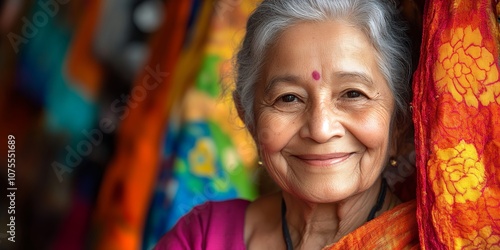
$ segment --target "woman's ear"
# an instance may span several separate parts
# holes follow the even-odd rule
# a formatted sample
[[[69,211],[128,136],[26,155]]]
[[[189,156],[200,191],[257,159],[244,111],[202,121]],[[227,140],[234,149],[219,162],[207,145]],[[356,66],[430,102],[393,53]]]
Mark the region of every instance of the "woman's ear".
[[[401,153],[400,150],[401,143],[404,138],[403,139],[404,134],[405,126],[399,126],[396,124],[400,123],[398,118],[392,120],[391,125],[391,131],[389,135],[390,136],[389,140],[389,144],[388,153],[389,157],[396,157]]]
[[[408,125],[393,126],[392,132],[389,139],[389,147],[388,152],[389,156],[393,156],[406,155],[411,152],[414,148],[413,135],[413,126],[410,124]]]
[[[394,157],[398,155],[398,146],[399,142],[398,138],[400,135],[400,134],[397,128],[395,126],[391,134],[390,132],[389,144],[388,153],[389,157]]]

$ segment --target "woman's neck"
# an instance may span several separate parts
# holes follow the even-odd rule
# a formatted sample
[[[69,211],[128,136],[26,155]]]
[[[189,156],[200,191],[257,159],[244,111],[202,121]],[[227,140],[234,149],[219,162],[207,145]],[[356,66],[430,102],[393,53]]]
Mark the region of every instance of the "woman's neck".
[[[285,249],[285,244],[282,228],[281,205],[283,198],[287,207],[285,217],[292,241],[293,249],[320,249],[327,245],[334,243],[357,228],[366,223],[369,213],[376,201],[380,190],[380,182],[376,181],[372,188],[363,193],[342,202],[326,204],[317,204],[304,202],[292,195],[284,192],[279,192],[259,197],[256,201],[252,202],[247,209],[245,221],[245,232],[244,239],[247,249]],[[396,196],[388,190],[382,208],[376,216],[400,203]]]
[[[333,243],[339,240],[344,236],[366,223],[371,210],[377,202],[381,186],[381,179],[378,179],[376,183],[369,189],[361,193],[340,202],[331,203],[325,204],[311,203],[301,200],[290,194],[283,192],[282,196],[286,205],[286,221],[290,234],[293,245],[293,249],[319,249],[326,245]],[[390,192],[387,192],[382,208],[376,215],[388,210],[394,198]]]

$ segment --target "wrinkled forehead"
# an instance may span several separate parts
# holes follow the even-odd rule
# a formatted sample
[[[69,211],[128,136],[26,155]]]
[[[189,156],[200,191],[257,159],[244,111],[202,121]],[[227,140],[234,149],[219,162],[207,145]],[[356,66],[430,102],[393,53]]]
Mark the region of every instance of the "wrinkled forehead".
[[[267,51],[265,63],[262,72],[262,80],[269,82],[271,77],[275,75],[297,75],[303,77],[326,77],[336,72],[346,73],[345,75],[357,75],[361,78],[365,78],[369,81],[381,80],[387,84],[380,71],[378,64],[378,53],[373,47],[369,39],[362,31],[343,21],[327,21],[323,22],[306,22],[293,25],[284,30]]]

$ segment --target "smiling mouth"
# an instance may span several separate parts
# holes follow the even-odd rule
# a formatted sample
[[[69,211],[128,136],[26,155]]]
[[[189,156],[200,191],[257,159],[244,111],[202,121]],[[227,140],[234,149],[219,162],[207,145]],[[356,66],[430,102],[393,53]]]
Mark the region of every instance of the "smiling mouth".
[[[299,159],[301,161],[309,165],[316,166],[329,166],[341,163],[347,160],[354,153],[334,153],[332,154],[315,154],[299,155],[295,155],[295,157]]]

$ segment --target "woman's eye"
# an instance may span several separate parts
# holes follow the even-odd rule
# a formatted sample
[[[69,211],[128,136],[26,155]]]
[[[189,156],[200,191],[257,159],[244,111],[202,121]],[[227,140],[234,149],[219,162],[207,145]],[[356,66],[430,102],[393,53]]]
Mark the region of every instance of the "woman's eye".
[[[297,100],[297,97],[293,95],[289,94],[285,95],[280,98],[281,101],[286,102],[293,102]]]
[[[345,92],[347,93],[345,94],[347,98],[358,98],[362,96],[363,94],[361,92],[357,91],[347,91],[349,92]]]

